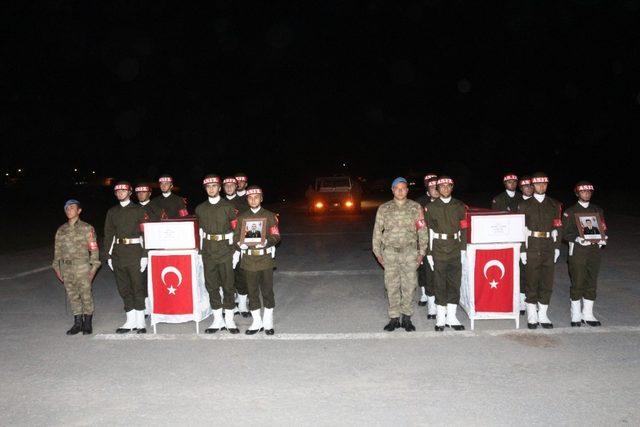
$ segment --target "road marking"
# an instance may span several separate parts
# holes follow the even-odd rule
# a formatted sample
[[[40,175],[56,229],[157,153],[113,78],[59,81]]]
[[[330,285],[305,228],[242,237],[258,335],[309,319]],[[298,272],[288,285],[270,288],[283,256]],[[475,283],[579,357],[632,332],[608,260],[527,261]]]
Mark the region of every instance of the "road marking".
[[[0,277],[0,281],[6,280],[10,280],[22,277],[52,269],[53,268],[50,265],[46,266],[34,269],[19,273],[9,276]]]
[[[423,339],[456,337],[465,338],[474,338],[508,336],[515,335],[564,335],[622,333],[640,333],[640,326],[613,326],[611,327],[591,327],[571,328],[571,327],[532,331],[527,329],[483,331],[447,331],[443,332],[423,331],[408,333],[401,332],[389,333],[385,332],[359,333],[318,333],[314,334],[294,333],[290,334],[286,333],[269,336],[259,333],[251,336],[243,334],[232,335],[224,331],[214,334],[137,334],[133,333],[127,334],[98,334],[92,339],[110,341],[182,341],[215,340],[229,341],[242,340],[311,341],[341,341]]]
[[[368,269],[366,270],[329,270],[307,271],[294,271],[290,270],[284,271],[280,271],[276,270],[275,274],[279,275],[290,276],[296,276],[313,277],[329,275],[350,276],[370,275],[377,274],[382,274],[382,269]]]

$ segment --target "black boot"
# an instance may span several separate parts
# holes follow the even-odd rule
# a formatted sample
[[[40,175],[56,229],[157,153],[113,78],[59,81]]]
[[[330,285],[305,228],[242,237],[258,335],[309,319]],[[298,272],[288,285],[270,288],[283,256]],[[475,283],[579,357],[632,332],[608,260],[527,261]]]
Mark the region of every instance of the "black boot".
[[[82,328],[83,335],[87,335],[92,334],[92,315],[85,314],[84,316],[83,314],[83,330]]]
[[[385,331],[393,331],[401,326],[400,323],[399,318],[391,318],[389,322],[384,328]]]
[[[83,328],[83,324],[82,315],[74,315],[74,323],[72,327],[65,333],[68,335],[74,335],[80,332]]]
[[[408,332],[415,331],[416,329],[411,320],[411,316],[406,315],[402,315],[402,327]]]

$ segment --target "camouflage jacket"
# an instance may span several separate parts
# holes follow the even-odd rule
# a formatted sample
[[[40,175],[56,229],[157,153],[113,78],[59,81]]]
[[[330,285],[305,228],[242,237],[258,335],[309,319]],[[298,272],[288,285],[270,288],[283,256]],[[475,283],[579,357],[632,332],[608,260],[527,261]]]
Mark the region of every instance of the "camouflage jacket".
[[[413,247],[423,256],[427,248],[427,230],[425,224],[424,212],[422,207],[416,202],[411,200],[407,200],[403,203],[399,203],[394,199],[383,204],[378,208],[375,221],[372,240],[373,252],[378,257],[382,256],[384,248],[391,247],[400,249],[404,248]]]
[[[87,223],[78,219],[74,224],[66,223],[60,226],[57,231],[55,237],[55,242],[54,257],[52,265],[53,269],[59,274],[61,270],[60,265],[60,261],[70,261],[85,262],[91,265],[91,271],[96,272],[101,263],[99,259],[99,251],[94,227]]]

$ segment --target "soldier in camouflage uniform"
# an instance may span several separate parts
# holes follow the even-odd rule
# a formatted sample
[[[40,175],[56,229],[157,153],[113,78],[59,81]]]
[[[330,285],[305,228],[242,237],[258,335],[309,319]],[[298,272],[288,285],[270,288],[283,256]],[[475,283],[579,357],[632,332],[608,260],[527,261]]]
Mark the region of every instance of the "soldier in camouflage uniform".
[[[426,249],[427,237],[423,209],[418,203],[407,199],[408,187],[406,179],[399,177],[394,180],[391,188],[394,196],[392,200],[381,205],[377,211],[372,240],[373,252],[379,262],[384,268],[385,285],[389,304],[388,313],[390,320],[383,330],[392,331],[399,327],[403,327],[407,331],[414,331],[415,327],[411,321],[413,297],[417,286],[417,269],[422,261]],[[402,315],[402,321],[398,318]]]
[[[73,336],[82,330],[83,335],[92,334],[92,318],[94,307],[91,289],[91,284],[100,265],[99,256],[99,251],[94,228],[88,223],[81,221],[79,217],[82,211],[80,203],[74,199],[70,199],[65,204],[64,208],[68,221],[58,228],[55,237],[55,248],[52,266],[57,277],[64,285],[72,312],[74,316],[74,324],[66,333]]]
[[[203,183],[208,199],[196,207],[195,213],[199,223],[202,242],[201,251],[204,268],[205,284],[209,294],[210,302],[213,312],[213,323],[204,333],[214,333],[225,329],[234,334],[239,332],[234,320],[234,268],[239,256],[234,257],[233,232],[237,224],[237,217],[235,209],[232,204],[220,196],[221,180],[217,175],[210,174],[205,176]],[[221,297],[222,288],[224,301]]]
[[[525,290],[526,286],[526,282],[525,263],[524,265],[521,259],[519,262],[520,274],[520,315],[523,316],[526,314],[526,297]],[[519,182],[519,186],[522,196],[523,201],[530,199],[533,195],[534,191],[530,176],[527,175],[520,178]]]
[[[436,319],[435,288],[435,280],[434,273],[428,265],[428,263],[423,260],[423,261],[418,270],[418,282],[422,290],[422,294],[419,305],[427,305],[427,319]],[[416,199],[426,212],[428,205],[440,197],[440,195],[437,189],[437,176],[433,174],[428,174],[425,178],[426,180],[425,185],[427,188],[427,194]]]
[[[249,298],[249,305],[253,322],[245,334],[252,335],[264,329],[266,335],[274,335],[274,324],[273,317],[275,302],[273,287],[273,271],[276,265],[275,260],[275,247],[281,240],[276,214],[261,207],[263,196],[262,190],[258,187],[252,186],[247,189],[247,197],[250,209],[242,213],[238,218],[238,226],[235,230],[234,241],[241,251],[240,267],[246,276]],[[263,242],[251,247],[244,243],[241,234],[246,231],[242,226],[247,221],[259,218],[267,220],[261,234],[264,238]],[[264,310],[264,315],[261,319],[261,310],[260,295],[262,295]]]
[[[235,282],[237,311],[245,318],[249,316],[249,313],[247,305],[247,295],[248,293],[245,274],[239,263],[236,267],[234,272]],[[225,194],[225,198],[233,205],[236,210],[236,214],[239,214],[249,209],[246,194],[243,198],[237,195],[237,181],[235,177],[228,177],[223,180],[223,187]]]
[[[147,266],[147,251],[143,248],[142,229],[142,224],[149,219],[143,208],[139,205],[131,202],[130,197],[132,193],[131,185],[124,180],[116,184],[114,188],[115,195],[119,203],[108,210],[105,221],[104,232],[104,247],[109,248],[109,254],[108,264],[114,273],[119,294],[123,300],[126,317],[126,322],[115,332],[120,334],[135,331],[139,333],[146,333],[146,325],[144,313],[145,305],[145,291],[146,285],[143,281],[143,273]]]
[[[596,319],[593,314],[593,306],[596,298],[597,282],[601,261],[600,249],[606,244],[606,225],[603,210],[598,206],[590,202],[595,187],[587,181],[581,181],[576,185],[574,190],[578,199],[577,203],[566,210],[563,215],[563,236],[569,245],[568,268],[571,281],[570,295],[571,303],[571,327],[577,327],[584,323],[590,326],[600,326],[601,322]],[[601,223],[597,225],[601,231],[600,240],[587,240],[580,236],[576,223],[576,214],[599,215]]]
[[[188,216],[188,212],[185,199],[172,192],[173,186],[173,178],[169,175],[166,174],[159,177],[159,182],[161,193],[160,195],[154,198],[152,202],[161,210],[163,219],[173,219]]]
[[[493,210],[501,211],[516,212],[519,203],[522,199],[521,194],[517,192],[518,178],[516,174],[510,173],[503,176],[503,183],[505,187],[505,191],[499,194],[492,199],[491,208]]]
[[[466,259],[467,226],[466,215],[467,208],[465,204],[451,196],[454,184],[453,179],[447,176],[440,176],[437,181],[437,187],[440,197],[426,207],[425,219],[428,226],[429,242],[427,253],[427,261],[435,276],[436,331],[443,331],[446,326],[458,331],[464,329],[457,318],[456,314],[460,296],[461,277],[462,267]]]
[[[546,330],[554,327],[547,313],[554,282],[554,266],[560,254],[561,238],[560,234],[562,225],[561,218],[562,207],[560,203],[546,195],[549,179],[547,175],[541,172],[534,173],[531,180],[534,187],[534,196],[519,203],[518,212],[525,215],[526,237],[525,244],[521,248],[521,261],[525,264],[527,316],[528,329],[536,329],[539,323]]]

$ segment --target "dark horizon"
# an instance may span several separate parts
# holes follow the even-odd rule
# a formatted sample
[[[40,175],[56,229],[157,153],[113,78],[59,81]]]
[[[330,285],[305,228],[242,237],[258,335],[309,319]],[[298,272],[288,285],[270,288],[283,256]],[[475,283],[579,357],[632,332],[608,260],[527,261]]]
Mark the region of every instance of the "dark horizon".
[[[74,168],[104,176],[154,179],[164,172],[175,174],[184,185],[193,186],[207,173],[230,174],[241,170],[274,187],[292,187],[290,181],[308,183],[315,175],[343,170],[372,179],[433,170],[460,178],[468,189],[500,188],[500,177],[509,170],[521,174],[544,169],[563,190],[584,178],[593,181],[598,188],[630,190],[640,132],[640,59],[637,27],[640,3],[593,1],[563,2],[424,2],[346,1],[314,5],[280,1],[268,5],[219,1],[200,8],[175,7],[170,2],[43,4],[17,4],[5,17],[4,65],[1,70],[7,96],[0,128],[5,142],[0,171],[15,176],[18,169],[37,180],[47,176],[72,176]]]

